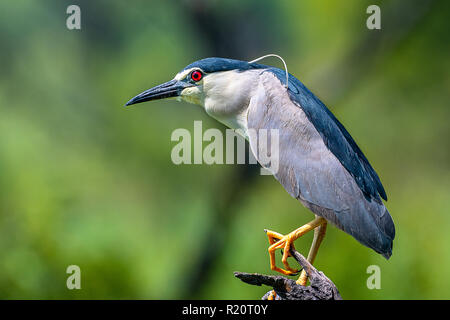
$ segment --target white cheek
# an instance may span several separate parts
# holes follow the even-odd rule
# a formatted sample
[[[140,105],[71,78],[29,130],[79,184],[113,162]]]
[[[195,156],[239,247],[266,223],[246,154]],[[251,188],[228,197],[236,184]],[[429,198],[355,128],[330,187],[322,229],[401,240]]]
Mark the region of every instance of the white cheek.
[[[185,101],[191,103],[195,104],[202,105],[202,97],[200,88],[196,86],[197,87],[190,87],[183,90],[178,98]]]

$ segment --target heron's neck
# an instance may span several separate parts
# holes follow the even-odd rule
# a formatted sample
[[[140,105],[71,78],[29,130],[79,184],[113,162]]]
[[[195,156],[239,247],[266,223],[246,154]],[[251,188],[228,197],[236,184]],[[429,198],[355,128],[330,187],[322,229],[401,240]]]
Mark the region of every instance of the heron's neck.
[[[259,71],[254,70],[242,72],[234,71],[219,72],[212,74],[205,78],[204,87],[205,93],[204,108],[209,115],[233,130],[234,129],[247,139],[247,114],[250,98],[253,92],[257,86],[257,82]]]

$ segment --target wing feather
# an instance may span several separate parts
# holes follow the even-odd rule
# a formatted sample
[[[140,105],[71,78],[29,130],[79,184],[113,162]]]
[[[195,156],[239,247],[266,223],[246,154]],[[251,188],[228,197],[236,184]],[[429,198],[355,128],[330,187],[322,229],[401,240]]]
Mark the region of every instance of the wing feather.
[[[289,97],[295,104],[303,110],[322,138],[328,148],[338,159],[341,163],[353,177],[365,196],[380,201],[379,196],[387,201],[387,196],[382,184],[378,176],[359,147],[344,127],[324,104],[297,79],[291,75],[289,77]],[[266,69],[273,73],[282,83],[285,82],[285,72],[276,68]]]

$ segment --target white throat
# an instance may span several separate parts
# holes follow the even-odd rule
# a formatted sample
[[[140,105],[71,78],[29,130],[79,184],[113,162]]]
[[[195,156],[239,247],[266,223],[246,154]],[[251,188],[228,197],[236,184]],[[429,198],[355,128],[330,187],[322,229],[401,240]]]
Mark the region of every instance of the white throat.
[[[229,71],[213,73],[205,77],[203,85],[204,95],[204,107],[206,112],[212,117],[232,129],[240,129],[237,131],[247,139],[247,114],[248,108],[253,91],[257,88],[260,70],[238,71],[233,70]]]

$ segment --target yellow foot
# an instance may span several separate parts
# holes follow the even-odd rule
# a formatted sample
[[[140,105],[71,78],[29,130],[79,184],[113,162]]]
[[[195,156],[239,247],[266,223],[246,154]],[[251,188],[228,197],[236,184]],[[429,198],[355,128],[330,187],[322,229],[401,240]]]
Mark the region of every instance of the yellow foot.
[[[290,256],[290,249],[293,248],[293,243],[294,239],[293,238],[294,234],[292,233],[285,236],[270,230],[265,230],[268,237],[270,246],[268,250],[270,257],[270,266],[272,270],[279,272],[285,275],[295,275],[300,271],[290,267],[286,259]],[[282,263],[283,263],[286,269],[283,269],[276,266],[275,259],[275,251],[278,249],[283,249]]]
[[[287,259],[290,255],[291,248],[295,250],[293,242],[300,237],[310,231],[318,227],[326,224],[326,220],[322,217],[316,216],[316,218],[312,221],[293,231],[287,235],[283,235],[274,231],[266,230],[265,231],[268,237],[269,243],[270,245],[268,249],[270,257],[270,266],[272,270],[279,272],[285,275],[293,275],[298,273],[300,271],[290,267],[287,261]],[[283,250],[282,262],[285,267],[285,269],[280,268],[276,266],[275,259],[275,252],[278,248]],[[306,284],[307,278],[305,273],[306,280],[301,281]]]
[[[276,296],[276,292],[273,290],[272,290],[267,299],[268,300],[275,300]]]

